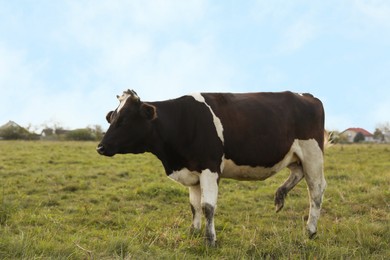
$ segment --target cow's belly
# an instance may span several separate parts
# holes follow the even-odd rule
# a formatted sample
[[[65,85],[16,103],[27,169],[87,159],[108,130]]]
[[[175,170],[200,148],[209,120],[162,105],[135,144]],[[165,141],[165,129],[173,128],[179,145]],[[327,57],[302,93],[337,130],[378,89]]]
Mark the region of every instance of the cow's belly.
[[[291,164],[299,161],[297,154],[301,154],[301,149],[299,144],[299,140],[295,140],[287,154],[286,154],[282,160],[271,167],[266,167],[258,166],[254,167],[245,165],[237,165],[234,160],[228,159],[223,159],[223,163],[221,166],[222,172],[220,176],[222,178],[228,178],[238,180],[264,180],[270,177]],[[193,186],[199,184],[199,180],[201,173],[193,171],[188,170],[186,167],[178,171],[175,171],[168,175],[169,178],[186,186]],[[301,140],[301,142],[311,142],[309,139],[309,141]]]
[[[180,169],[182,170],[172,172],[168,177],[173,180],[185,186],[193,186],[199,184],[199,179],[200,173],[188,170],[187,168]]]
[[[281,170],[279,167],[275,167],[269,168],[258,166],[257,167],[237,165],[231,160],[225,160],[225,164],[224,169],[221,175],[222,178],[227,178],[239,180],[264,180],[268,178],[276,173]]]
[[[247,181],[256,180],[264,180],[270,177],[289,165],[299,160],[295,153],[298,145],[296,140],[289,151],[280,162],[276,163],[273,167],[267,167],[257,166],[255,167],[243,165],[236,165],[235,160],[225,159],[224,161],[224,165],[222,173],[220,178],[229,178],[239,180],[249,180]]]

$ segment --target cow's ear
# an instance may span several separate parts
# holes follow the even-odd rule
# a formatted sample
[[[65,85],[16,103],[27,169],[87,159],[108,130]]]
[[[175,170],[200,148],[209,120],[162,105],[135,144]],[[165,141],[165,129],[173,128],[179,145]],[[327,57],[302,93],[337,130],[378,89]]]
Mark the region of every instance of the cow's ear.
[[[156,111],[156,107],[148,104],[143,103],[141,106],[141,115],[146,118],[146,119],[151,120],[155,119],[157,116]]]
[[[111,124],[111,119],[112,113],[115,111],[111,111],[107,113],[106,118],[107,122]]]

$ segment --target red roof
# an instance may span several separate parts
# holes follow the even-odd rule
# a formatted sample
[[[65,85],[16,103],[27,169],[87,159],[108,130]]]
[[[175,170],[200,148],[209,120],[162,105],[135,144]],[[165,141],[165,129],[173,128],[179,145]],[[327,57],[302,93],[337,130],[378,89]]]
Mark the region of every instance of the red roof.
[[[354,131],[354,132],[363,134],[365,136],[373,136],[373,134],[372,134],[366,130],[362,128],[349,128],[347,129],[343,132],[350,131]]]

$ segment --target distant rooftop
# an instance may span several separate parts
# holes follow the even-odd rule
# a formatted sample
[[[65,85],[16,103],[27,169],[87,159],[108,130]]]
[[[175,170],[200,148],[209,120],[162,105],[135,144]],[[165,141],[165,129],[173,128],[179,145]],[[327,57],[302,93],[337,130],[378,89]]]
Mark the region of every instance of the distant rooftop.
[[[344,129],[343,133],[347,131],[352,131],[354,132],[363,134],[365,136],[373,136],[373,134],[366,130],[362,128],[349,128],[345,130]]]

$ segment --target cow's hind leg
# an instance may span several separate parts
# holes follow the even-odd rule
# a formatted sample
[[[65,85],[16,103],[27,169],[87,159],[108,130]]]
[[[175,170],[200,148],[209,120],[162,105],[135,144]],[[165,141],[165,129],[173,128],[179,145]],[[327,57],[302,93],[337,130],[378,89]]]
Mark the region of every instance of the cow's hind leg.
[[[323,154],[321,150],[316,141],[312,140],[305,141],[301,141],[301,145],[303,157],[302,163],[304,175],[305,179],[307,183],[310,200],[310,208],[309,215],[307,223],[307,229],[309,237],[312,238],[314,237],[317,231],[317,222],[320,216],[321,204],[322,204],[323,196],[326,186],[326,182],[324,177],[323,168]]]
[[[283,208],[284,204],[284,200],[290,190],[294,188],[296,184],[300,182],[304,176],[303,169],[301,164],[297,162],[290,165],[288,167],[290,170],[290,174],[288,178],[277,190],[275,194],[275,204],[276,212],[278,212]]]
[[[200,176],[201,200],[201,206],[206,219],[206,237],[207,241],[210,246],[216,246],[216,234],[214,224],[214,216],[216,208],[218,193],[218,174],[210,171],[211,170],[203,170]]]
[[[193,221],[191,227],[191,231],[194,232],[200,231],[201,227],[202,210],[201,203],[201,191],[199,183],[198,185],[192,186],[189,187],[189,196],[192,214],[193,214]]]

